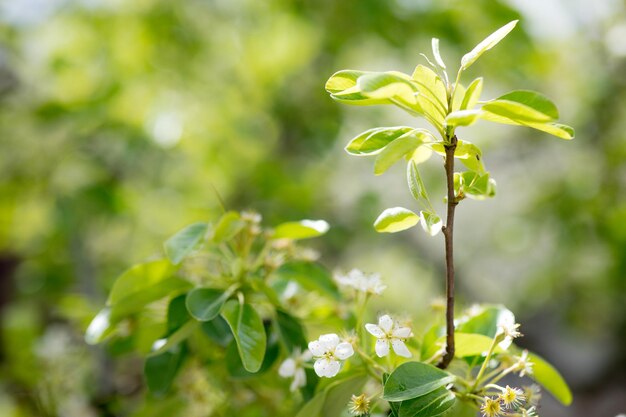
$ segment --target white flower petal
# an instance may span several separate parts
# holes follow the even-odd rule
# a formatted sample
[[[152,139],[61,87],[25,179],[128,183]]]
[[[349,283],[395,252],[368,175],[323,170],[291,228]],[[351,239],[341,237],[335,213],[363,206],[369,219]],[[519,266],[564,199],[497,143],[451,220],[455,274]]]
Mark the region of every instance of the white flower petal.
[[[350,343],[346,342],[341,342],[343,343],[339,343],[335,349],[335,357],[341,360],[344,360],[350,357],[354,354],[354,350],[352,345]]]
[[[305,350],[300,356],[301,360],[306,362],[307,361],[311,360],[313,356],[312,352],[309,350]]]
[[[408,349],[403,341],[398,339],[393,339],[392,342],[393,349],[396,354],[403,357],[408,358],[412,357],[411,353]]]
[[[298,368],[294,374],[294,378],[290,386],[290,390],[293,392],[297,391],[297,389],[306,385],[306,374],[304,369],[302,368]]]
[[[375,324],[368,323],[364,325],[366,329],[369,333],[377,338],[383,338],[385,335],[384,331],[377,325]]]
[[[293,376],[296,372],[296,363],[294,359],[292,358],[287,358],[280,366],[278,372],[281,377],[285,378]]]
[[[323,348],[328,351],[333,349],[339,344],[340,340],[337,334],[324,334],[319,337],[319,341]]]
[[[398,338],[405,339],[410,337],[411,335],[411,329],[407,327],[398,327],[393,329],[392,335],[393,337]]]
[[[324,346],[318,341],[313,341],[309,343],[308,347],[310,352],[315,356],[323,356],[326,352],[326,350]]]
[[[384,315],[379,318],[379,326],[385,333],[389,333],[393,327],[393,321],[389,315]]]
[[[326,358],[321,358],[316,361],[314,365],[314,369],[317,375],[321,377],[333,377],[338,373],[340,366],[339,362],[335,360],[329,360]]]
[[[388,340],[384,339],[378,339],[375,346],[375,351],[378,357],[383,357],[389,354],[389,344]]]

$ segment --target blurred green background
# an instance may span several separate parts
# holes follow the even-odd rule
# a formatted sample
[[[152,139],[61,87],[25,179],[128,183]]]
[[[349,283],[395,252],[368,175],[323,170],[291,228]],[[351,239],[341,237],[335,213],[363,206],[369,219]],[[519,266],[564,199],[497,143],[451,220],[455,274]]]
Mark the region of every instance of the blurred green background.
[[[463,202],[458,211],[456,244],[459,298],[466,306],[474,302],[503,302],[516,313],[526,337],[519,341],[556,364],[575,391],[575,402],[568,410],[545,398],[542,416],[612,416],[626,411],[626,118],[626,6],[619,0],[457,0],[0,0],[0,416],[78,416],[149,415],[135,398],[142,397],[141,364],[134,356],[113,360],[101,349],[87,347],[81,339],[85,327],[100,308],[115,277],[128,266],[158,252],[163,240],[191,221],[214,219],[221,213],[218,192],[230,209],[256,209],[268,225],[304,218],[324,218],[332,224],[331,233],[313,243],[329,268],[358,268],[380,272],[390,287],[376,308],[412,312],[417,322],[429,312],[429,303],[443,293],[443,238],[430,238],[416,229],[396,235],[376,235],[370,224],[384,207],[411,204],[401,167],[375,178],[370,161],[349,157],[341,148],[357,133],[377,125],[423,124],[392,108],[351,108],[332,102],[322,86],[331,73],[346,68],[411,72],[433,36],[441,38],[441,52],[450,67],[487,34],[514,18],[522,19],[516,30],[472,67],[467,77],[485,76],[485,97],[491,98],[513,89],[537,89],[558,103],[563,121],[577,128],[577,138],[569,143],[529,129],[478,125],[460,131],[462,138],[477,143],[484,151],[486,165],[498,182],[498,196],[492,200]],[[434,161],[425,175],[436,195],[443,196],[443,169]]]

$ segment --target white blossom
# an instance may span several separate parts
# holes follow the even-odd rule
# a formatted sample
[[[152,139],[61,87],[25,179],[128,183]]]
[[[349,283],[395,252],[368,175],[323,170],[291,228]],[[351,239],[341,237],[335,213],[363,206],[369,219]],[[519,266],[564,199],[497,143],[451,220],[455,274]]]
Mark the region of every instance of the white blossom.
[[[516,361],[515,366],[516,370],[519,371],[519,377],[523,377],[528,374],[532,376],[533,370],[532,368],[534,363],[530,361],[528,357],[528,351],[524,350],[521,356],[515,357]]]
[[[293,392],[306,385],[306,374],[303,365],[304,363],[312,358],[312,355],[310,351],[306,350],[302,353],[300,353],[300,349],[296,348],[293,353],[293,355],[285,360],[280,366],[278,372],[281,377],[285,378],[289,378],[293,377],[293,380],[290,386],[290,390]]]
[[[339,274],[335,276],[335,280],[341,285],[353,288],[361,292],[379,295],[388,287],[382,283],[379,274],[372,274],[368,275],[357,269],[353,269],[346,274]]]
[[[497,323],[497,335],[504,334],[504,340],[498,344],[503,350],[507,350],[512,343],[513,339],[522,335],[518,330],[520,325],[517,323],[515,323],[515,318],[512,312],[506,310],[499,315]]]
[[[379,318],[378,325],[369,323],[365,325],[366,330],[378,339],[375,346],[375,350],[378,357],[383,357],[389,354],[389,344],[391,344],[395,353],[400,356],[408,358],[412,356],[411,352],[409,351],[404,342],[408,338],[412,335],[411,329],[407,327],[400,327],[397,322],[394,322],[389,315],[384,315]]]
[[[337,334],[325,334],[320,336],[318,340],[310,342],[308,346],[310,351],[317,359],[314,364],[314,369],[317,375],[321,377],[333,377],[339,372],[341,365],[340,361],[351,357],[354,353],[353,346],[347,342],[341,342]]]

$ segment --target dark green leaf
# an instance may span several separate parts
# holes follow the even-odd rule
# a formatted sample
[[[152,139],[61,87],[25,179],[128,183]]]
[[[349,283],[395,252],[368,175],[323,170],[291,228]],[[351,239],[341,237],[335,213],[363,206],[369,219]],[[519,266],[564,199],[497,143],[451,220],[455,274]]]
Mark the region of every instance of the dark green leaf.
[[[419,362],[406,362],[395,369],[386,382],[384,386],[384,390],[383,399],[390,401],[402,401],[407,400],[425,395],[454,381],[454,376],[431,365]]]
[[[185,355],[184,350],[180,345],[171,351],[165,352],[159,355],[153,356],[146,359],[144,367],[144,376],[149,390],[156,396],[162,396],[166,394],[170,387],[183,361]]]
[[[235,300],[230,300],[224,304],[222,311],[222,315],[230,327],[236,343],[243,366],[248,371],[253,373],[258,372],[261,367],[265,355],[266,347],[266,335],[262,320],[253,307],[248,304],[241,304]]]
[[[216,316],[213,320],[201,323],[201,328],[204,333],[215,343],[220,346],[224,347],[228,346],[233,338],[232,333],[228,324],[221,316]]]
[[[398,417],[432,417],[439,416],[451,408],[454,404],[456,400],[455,395],[444,387],[441,387],[425,395],[408,400],[402,401],[397,412]]]
[[[293,352],[295,348],[299,348],[302,350],[306,349],[307,345],[307,340],[305,336],[304,329],[299,319],[282,310],[277,309],[276,312],[276,320],[280,333],[281,338],[289,352]]]
[[[186,227],[168,239],[164,244],[165,253],[173,264],[178,264],[194,249],[207,233],[208,227],[208,223],[195,223]]]
[[[167,318],[167,324],[168,334],[172,333],[178,329],[191,319],[190,315],[188,313],[185,302],[186,298],[186,293],[172,299],[168,307]]]
[[[245,369],[239,355],[237,346],[235,342],[231,343],[226,350],[226,367],[230,375],[236,378],[247,378],[254,377],[269,370],[277,360],[280,350],[277,337],[273,337],[273,335],[269,328],[266,325],[266,331],[268,335],[268,339],[267,346],[261,367],[256,373],[251,373]]]
[[[222,307],[232,292],[210,288],[196,288],[188,293],[186,299],[186,306],[190,315],[199,321],[209,321],[213,319],[219,314]]]

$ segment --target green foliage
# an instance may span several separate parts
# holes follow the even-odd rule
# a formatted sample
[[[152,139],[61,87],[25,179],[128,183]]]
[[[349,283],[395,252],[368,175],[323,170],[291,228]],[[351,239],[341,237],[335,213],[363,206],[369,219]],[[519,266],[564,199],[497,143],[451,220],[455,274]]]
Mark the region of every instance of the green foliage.
[[[230,327],[235,339],[241,360],[245,369],[250,372],[257,372],[261,367],[265,353],[267,340],[262,320],[251,305],[231,300],[223,306],[221,314]]]
[[[396,368],[389,376],[384,385],[384,391],[383,398],[388,401],[395,402],[413,399],[426,395],[453,382],[455,378],[450,374],[431,365],[419,362],[407,362]]]
[[[374,227],[378,232],[393,233],[405,230],[414,226],[419,222],[420,217],[410,210],[400,207],[395,207],[393,208],[389,208],[381,213],[374,223]]]

